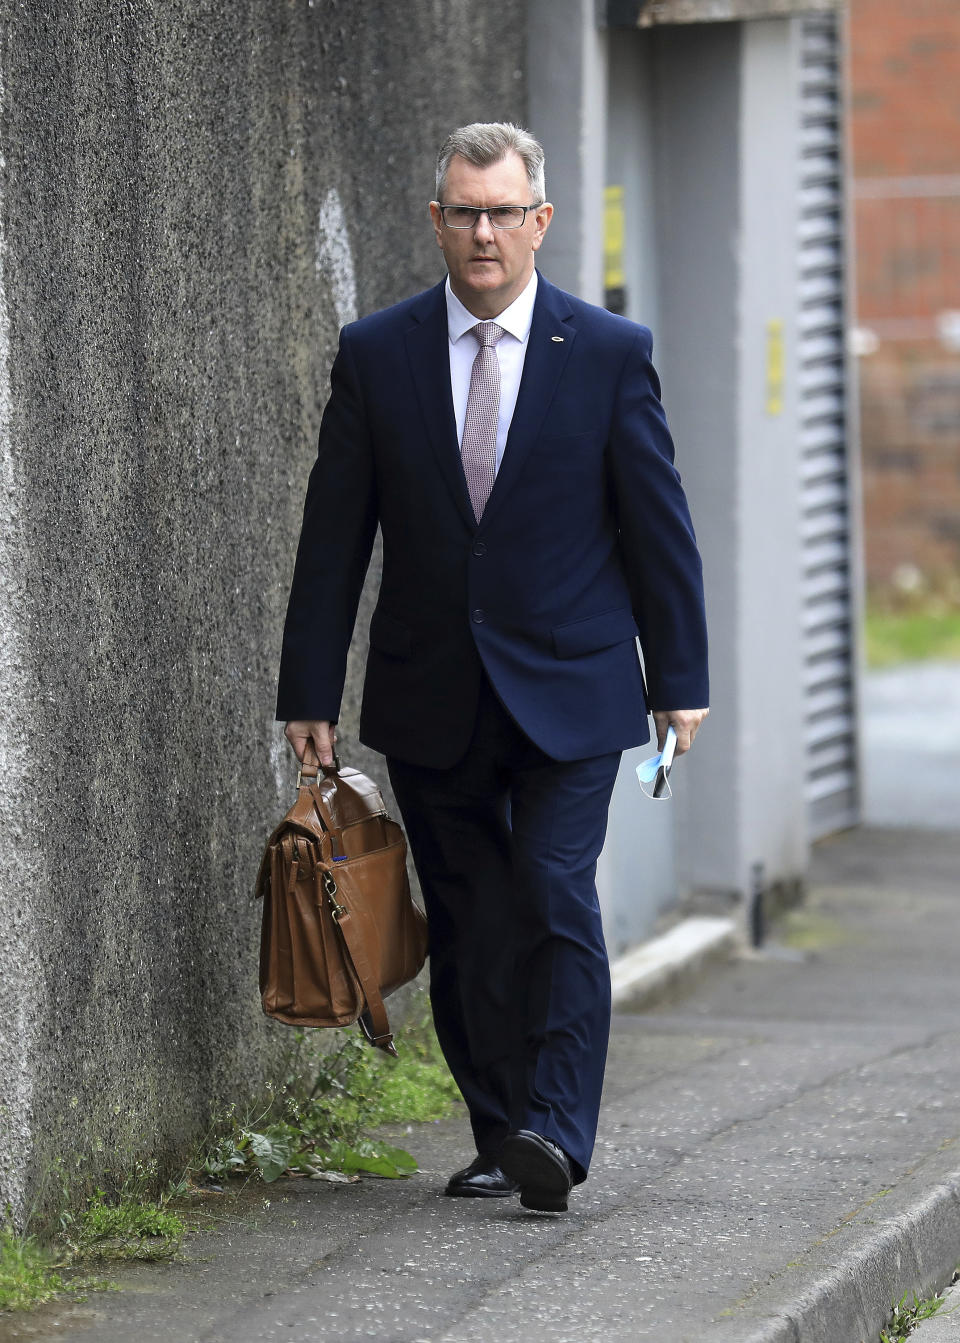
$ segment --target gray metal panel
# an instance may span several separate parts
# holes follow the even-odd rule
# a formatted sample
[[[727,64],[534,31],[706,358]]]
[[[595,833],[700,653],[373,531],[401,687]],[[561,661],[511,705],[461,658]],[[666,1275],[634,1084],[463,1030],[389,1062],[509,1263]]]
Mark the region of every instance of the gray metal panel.
[[[805,795],[812,839],[855,822],[857,815],[854,667],[850,591],[852,579],[845,364],[842,187],[838,26],[833,15],[820,15],[801,22],[800,174],[798,387],[802,458],[801,462],[803,586],[803,631],[806,782]]]
[[[638,22],[641,27],[669,24],[703,24],[734,20],[746,20],[759,21],[784,17],[805,12],[834,10],[841,0],[657,0],[657,3],[648,3],[640,8]],[[623,11],[619,5],[614,16],[619,18]]]

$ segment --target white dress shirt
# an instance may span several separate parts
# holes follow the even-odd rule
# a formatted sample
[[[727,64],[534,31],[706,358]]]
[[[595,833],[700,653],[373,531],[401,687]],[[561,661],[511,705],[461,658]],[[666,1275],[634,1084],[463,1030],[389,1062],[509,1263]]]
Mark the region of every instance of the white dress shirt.
[[[506,331],[495,347],[500,367],[501,383],[496,450],[495,471],[500,467],[518,394],[532,319],[538,278],[535,270],[527,285],[518,297],[500,314],[492,319]],[[458,444],[462,441],[472,368],[480,344],[471,330],[481,319],[470,313],[452,291],[448,275],[445,289],[447,310],[451,385]]]

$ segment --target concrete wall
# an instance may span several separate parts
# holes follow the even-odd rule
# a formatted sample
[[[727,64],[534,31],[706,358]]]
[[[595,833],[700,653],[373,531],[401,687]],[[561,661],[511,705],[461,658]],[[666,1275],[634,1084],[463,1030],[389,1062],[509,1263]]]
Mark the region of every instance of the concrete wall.
[[[528,0],[529,100],[528,125],[546,149],[546,193],[557,209],[537,264],[552,282],[591,303],[603,303],[602,203],[605,178],[607,47],[606,35],[597,26],[595,0]]]
[[[793,883],[803,875],[807,857],[801,632],[801,555],[796,315],[798,275],[798,60],[794,19],[655,30],[662,102],[660,239],[661,293],[661,363],[666,387],[695,389],[695,394],[680,398],[673,416],[673,431],[684,448],[683,470],[704,560],[710,633],[713,711],[690,762],[676,770],[677,879],[680,890],[749,894],[757,863],[767,883]],[[782,341],[785,374],[776,399],[769,394],[773,331]]]
[[[279,640],[307,476],[339,323],[430,284],[443,273],[426,217],[436,146],[454,123],[524,115],[524,11],[513,4],[273,3],[151,0],[132,6],[1,1],[2,205],[0,212],[0,964],[0,1199],[22,1214],[52,1160],[83,1158],[87,1176],[155,1157],[170,1170],[223,1102],[244,1098],[270,1074],[290,1031],[262,1016],[256,984],[260,909],[249,898],[264,834],[291,800],[293,772],[273,711]],[[354,673],[342,723],[349,760],[371,765],[352,745],[358,684]]]
[[[608,58],[606,184],[623,187],[624,229],[625,316],[651,327],[654,335],[654,358],[659,370],[662,329],[660,318],[662,276],[658,258],[657,208],[663,188],[658,172],[657,137],[661,133],[655,38],[647,33],[627,30],[607,33]],[[674,807],[668,802],[654,802],[643,797],[636,776],[636,765],[657,750],[655,741],[624,753],[612,800],[607,838],[598,869],[598,887],[603,908],[607,943],[611,950],[619,953],[650,935],[662,910],[676,904],[676,877],[674,861]],[[664,385],[663,394],[668,418],[673,424],[676,386]],[[687,445],[678,441],[678,454],[682,465]]]
[[[803,873],[807,854],[801,629],[801,541],[796,313],[798,276],[798,19],[776,18],[743,23],[694,23],[609,32],[607,182],[624,188],[626,314],[654,328],[654,355],[704,561],[710,638],[713,710],[691,757],[674,770],[674,801],[657,808],[639,798],[628,753],[615,796],[600,875],[608,931],[617,947],[650,933],[658,913],[681,897],[729,899],[749,893],[756,864],[768,884],[792,885]],[[773,332],[782,343],[785,374],[776,406],[769,390]]]
[[[660,131],[656,71],[656,36],[638,31],[618,31],[609,34],[608,133],[606,152],[606,185],[622,186],[625,227],[623,267],[630,280],[626,287],[624,315],[651,328],[656,342],[660,327],[661,276],[657,262],[657,202],[662,190],[657,179],[657,144]]]
[[[652,805],[640,795],[633,769],[649,748],[626,753],[613,799],[606,843],[597,872],[608,943],[615,953],[651,934],[660,913],[683,896],[746,896],[757,863],[768,882],[795,882],[806,863],[801,665],[799,479],[794,322],[797,282],[797,59],[791,18],[658,25],[646,30],[617,29],[575,40],[591,21],[589,0],[563,0],[563,23],[546,0],[532,0],[529,49],[545,55],[530,68],[531,115],[548,148],[548,194],[561,201],[541,262],[548,275],[598,301],[584,251],[597,262],[602,254],[602,195],[593,168],[603,161],[606,183],[624,188],[626,314],[653,327],[656,366],[704,561],[711,644],[712,714],[689,761],[677,764],[674,802]],[[769,412],[767,390],[770,323],[779,321],[788,363],[780,411]],[[606,121],[577,117],[581,99],[602,85],[606,94]]]
[[[737,707],[738,532],[741,483],[737,436],[739,362],[736,323],[740,280],[738,242],[740,225],[739,160],[741,25],[721,24],[657,30],[649,35],[653,42],[659,134],[657,144],[657,238],[660,281],[660,325],[655,353],[669,406],[678,459],[703,558],[710,638],[711,712],[689,760],[677,763],[674,786],[677,881],[681,889],[730,886],[730,873],[738,867],[743,778],[725,765],[742,729]]]

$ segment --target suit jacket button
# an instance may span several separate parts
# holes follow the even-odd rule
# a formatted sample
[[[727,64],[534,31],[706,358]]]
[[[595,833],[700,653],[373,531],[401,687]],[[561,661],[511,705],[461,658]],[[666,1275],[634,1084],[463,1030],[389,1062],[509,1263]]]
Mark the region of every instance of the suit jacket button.
[[[482,608],[477,608],[472,613],[472,619],[474,623],[483,623],[486,618],[486,613]]]
[[[487,546],[481,541],[479,541],[474,544],[472,554],[477,557],[483,557],[487,552]]]

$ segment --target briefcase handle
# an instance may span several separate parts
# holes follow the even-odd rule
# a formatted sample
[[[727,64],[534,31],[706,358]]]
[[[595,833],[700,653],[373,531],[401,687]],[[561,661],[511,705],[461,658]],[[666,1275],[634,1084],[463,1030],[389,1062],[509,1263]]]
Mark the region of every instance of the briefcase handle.
[[[301,762],[298,769],[297,782],[297,788],[308,787],[316,782],[320,772],[328,776],[339,772],[341,767],[341,761],[338,754],[334,753],[332,766],[316,764],[309,764]]]

